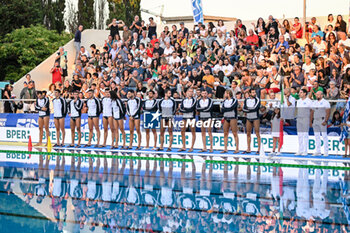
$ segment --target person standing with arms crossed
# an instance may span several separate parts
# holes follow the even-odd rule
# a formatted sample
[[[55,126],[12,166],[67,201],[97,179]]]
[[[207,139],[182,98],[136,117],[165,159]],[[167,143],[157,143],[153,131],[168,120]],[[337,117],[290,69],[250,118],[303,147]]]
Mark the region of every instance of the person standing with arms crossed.
[[[194,89],[190,88],[186,91],[186,98],[182,100],[180,107],[180,112],[183,113],[183,128],[182,126],[181,131],[182,143],[183,145],[181,149],[179,149],[179,152],[184,151],[186,151],[186,130],[188,125],[192,133],[192,144],[190,150],[187,152],[192,152],[195,143],[196,137],[196,129],[195,125],[191,125],[191,121],[192,123],[194,119],[195,121],[196,102],[197,102],[195,98],[193,96],[193,90]]]
[[[93,129],[95,128],[97,135],[97,143],[94,148],[98,148],[102,146],[99,145],[100,141],[100,137],[99,118],[102,111],[102,106],[100,100],[95,97],[94,94],[94,90],[90,89],[88,92],[87,109],[88,107],[88,120],[89,134],[89,138],[88,143],[83,147],[87,147],[91,146],[91,144],[93,136]]]
[[[76,54],[74,63],[75,65],[78,58],[80,50],[81,44],[81,33],[83,30],[83,25],[79,25],[78,29],[75,33],[74,41],[74,45],[76,52]]]
[[[260,100],[257,96],[256,91],[255,89],[250,89],[249,92],[249,96],[244,102],[243,111],[246,115],[246,119],[247,141],[247,151],[243,152],[243,154],[251,153],[251,137],[252,129],[254,128],[256,134],[258,145],[258,151],[255,153],[258,154],[260,153],[261,140],[260,135],[260,123],[259,114],[260,104]]]
[[[39,114],[38,124],[39,126],[39,142],[34,146],[42,146],[43,132],[43,128],[45,128],[46,135],[47,139],[50,135],[49,130],[50,110],[50,102],[49,98],[44,95],[41,91],[36,92],[37,98],[35,105],[35,110],[37,110]]]
[[[224,98],[225,98],[221,106],[221,109],[223,113],[224,119],[223,130],[224,128],[224,150],[220,152],[222,153],[226,153],[228,152],[227,147],[228,143],[228,139],[230,128],[234,136],[236,147],[236,149],[234,153],[239,153],[239,143],[238,132],[237,119],[237,115],[238,101],[233,96],[233,94],[231,90],[226,90],[224,94]]]
[[[77,148],[81,147],[80,146],[81,140],[81,111],[83,107],[83,102],[79,97],[79,92],[77,91],[76,90],[73,94],[73,100],[72,100],[69,102],[68,107],[70,118],[71,138],[71,144],[68,146],[73,147],[74,147],[75,135],[75,129],[77,130],[78,138],[78,143],[76,147]]]
[[[141,148],[141,139],[142,139],[140,127],[140,119],[141,113],[142,103],[141,99],[135,96],[135,92],[133,90],[129,90],[127,96],[128,99],[126,103],[126,108],[127,114],[129,117],[130,138],[130,143],[128,149],[132,149],[133,142],[134,136],[134,132],[135,128],[136,128],[138,139],[138,145],[136,149],[136,150],[140,150]]]
[[[67,104],[65,99],[60,96],[60,90],[56,89],[54,92],[55,97],[52,102],[53,102],[54,117],[54,121],[56,129],[56,133],[57,143],[53,146],[55,147],[64,146],[65,136],[65,119],[67,112]],[[62,135],[62,142],[60,145],[60,131]]]
[[[154,92],[155,91],[151,90],[149,92],[148,90],[148,95],[149,99],[144,101],[143,104],[143,108],[145,112],[153,113],[153,114],[157,112],[158,108],[158,104],[156,99],[154,97]],[[145,149],[148,149],[149,147],[150,134],[150,130],[148,127],[146,130],[145,128],[146,134],[146,145]],[[156,150],[157,138],[157,133],[155,128],[151,128],[152,131],[154,139],[154,146],[152,150]]]
[[[298,142],[299,146],[298,151],[295,155],[300,155],[307,156],[308,152],[309,130],[311,124],[312,126],[313,110],[312,112],[313,105],[312,101],[307,97],[308,91],[302,88],[299,92],[300,99],[297,102],[297,128]]]
[[[328,144],[327,125],[330,115],[330,104],[327,100],[323,99],[324,95],[322,91],[318,91],[315,95],[316,95],[316,99],[313,104],[313,114],[311,114],[311,117],[313,117],[313,127],[315,136],[316,144],[316,150],[314,154],[312,155],[317,156],[321,155],[321,137],[320,139],[321,134],[322,134],[324,145],[324,156],[328,156]],[[312,118],[311,121],[312,123]]]
[[[211,98],[208,98],[208,94],[206,90],[204,88],[201,92],[201,98],[197,101],[196,108],[199,113],[199,117],[202,122],[201,133],[202,135],[203,149],[198,152],[207,152],[206,139],[206,132],[208,132],[210,143],[210,148],[209,152],[213,153],[213,140],[211,122],[212,124],[212,112],[213,102]],[[209,123],[207,129],[204,125],[205,121]]]

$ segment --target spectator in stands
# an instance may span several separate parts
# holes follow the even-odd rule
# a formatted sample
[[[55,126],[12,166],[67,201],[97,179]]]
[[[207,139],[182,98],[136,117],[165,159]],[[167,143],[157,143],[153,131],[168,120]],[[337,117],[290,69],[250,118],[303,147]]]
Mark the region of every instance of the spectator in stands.
[[[118,22],[116,18],[113,18],[112,22],[106,27],[109,28],[110,28],[110,35],[112,39],[112,40],[116,38],[115,37],[116,35],[120,36],[119,33],[119,28],[122,28],[125,24],[122,20],[118,20]]]
[[[74,45],[76,52],[76,54],[74,63],[75,65],[78,58],[80,50],[81,44],[81,33],[83,29],[83,25],[79,25],[78,29],[75,33],[74,41]]]
[[[13,86],[9,84],[6,84],[4,90],[2,90],[2,94],[1,99],[3,99],[8,100],[12,98],[12,94]],[[12,101],[5,101],[4,104],[4,113],[13,113],[14,111],[13,107],[14,107],[13,103],[10,102]]]
[[[21,91],[20,95],[20,99],[36,99],[36,91],[34,85],[34,81],[29,81],[27,87],[24,87]],[[24,113],[29,113],[34,112],[35,108],[34,103],[36,102],[34,101],[24,101],[23,105],[23,109]]]
[[[51,68],[50,73],[52,73],[52,83],[54,84],[58,82],[61,83],[63,83],[62,77],[63,73],[63,71],[61,67],[60,68],[60,64],[59,61],[57,61],[53,64],[55,65]]]

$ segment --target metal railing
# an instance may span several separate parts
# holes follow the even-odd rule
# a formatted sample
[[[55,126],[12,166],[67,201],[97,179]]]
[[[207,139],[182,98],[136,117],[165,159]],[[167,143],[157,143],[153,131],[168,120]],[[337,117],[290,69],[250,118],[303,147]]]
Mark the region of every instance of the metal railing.
[[[22,101],[22,102],[26,101],[27,102],[34,102],[37,100],[35,99],[0,99],[0,102],[13,101],[18,102]],[[348,101],[346,99],[330,100],[326,99],[331,103],[346,102]],[[259,100],[262,102],[280,102],[280,100],[262,99]],[[219,103],[224,101],[224,99],[212,99],[214,102]],[[182,99],[173,99],[177,102],[178,102],[182,101]],[[244,99],[238,99],[239,103],[240,102],[244,101]],[[122,99],[122,101],[127,101],[127,99]],[[73,99],[65,99],[68,100],[68,101]],[[88,99],[84,99],[82,100],[86,100]]]

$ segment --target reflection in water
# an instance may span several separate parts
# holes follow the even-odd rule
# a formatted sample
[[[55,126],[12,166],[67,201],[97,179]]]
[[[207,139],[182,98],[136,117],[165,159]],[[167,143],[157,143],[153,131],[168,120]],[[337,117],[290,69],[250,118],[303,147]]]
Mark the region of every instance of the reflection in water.
[[[11,204],[12,212],[1,206],[2,219],[0,232],[11,232],[2,230],[8,224],[16,222],[22,211],[26,211],[25,218],[21,218],[21,222],[31,222],[26,232],[59,232],[63,230],[68,232],[227,232],[350,232],[347,220],[348,210],[342,206],[342,200],[348,201],[348,193],[340,189],[340,183],[335,179],[329,180],[331,171],[327,170],[300,168],[290,169],[223,164],[218,171],[213,168],[213,163],[183,162],[142,160],[138,159],[132,160],[112,158],[58,157],[50,158],[44,155],[38,155],[38,165],[30,169],[4,165],[1,183],[1,199],[7,201],[16,196],[18,200]],[[350,180],[350,173],[345,171],[343,184],[347,187]],[[15,207],[23,206],[21,211]],[[263,173],[262,169],[271,171]],[[289,171],[288,177],[283,173]],[[26,210],[31,206],[32,211]]]

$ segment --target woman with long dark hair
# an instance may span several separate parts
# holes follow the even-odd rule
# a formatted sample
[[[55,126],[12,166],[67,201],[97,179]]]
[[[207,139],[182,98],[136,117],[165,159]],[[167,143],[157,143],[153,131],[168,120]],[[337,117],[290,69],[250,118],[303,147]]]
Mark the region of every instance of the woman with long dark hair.
[[[4,99],[11,99],[11,93],[13,89],[13,88],[10,84],[6,84],[4,90],[3,89],[1,98]],[[5,101],[4,104],[4,113],[13,113],[11,106],[11,102],[9,101]]]
[[[335,31],[338,32],[345,32],[346,34],[346,29],[347,25],[345,21],[343,19],[342,15],[338,15],[337,18],[335,25]]]

